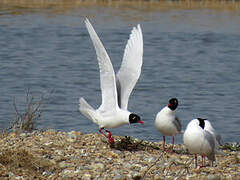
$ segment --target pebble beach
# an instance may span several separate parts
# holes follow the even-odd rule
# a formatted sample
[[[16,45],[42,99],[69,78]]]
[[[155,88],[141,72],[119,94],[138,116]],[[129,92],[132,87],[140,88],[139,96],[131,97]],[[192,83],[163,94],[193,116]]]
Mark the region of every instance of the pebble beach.
[[[85,180],[96,179],[113,179],[117,180],[144,179],[205,179],[213,180],[224,179],[240,179],[240,147],[238,143],[226,144],[220,147],[223,153],[216,155],[216,162],[212,165],[207,159],[206,166],[202,168],[198,167],[196,168],[193,160],[194,156],[189,154],[183,145],[175,145],[172,153],[162,151],[162,141],[158,142],[151,142],[130,137],[125,137],[114,136],[115,140],[115,144],[111,146],[103,136],[99,134],[84,134],[80,132],[58,132],[54,130],[48,130],[44,131],[34,131],[30,133],[10,133],[1,136],[0,143],[0,179],[62,179],[81,179]],[[198,164],[201,163],[200,156]],[[167,148],[170,148],[170,144],[168,144]]]

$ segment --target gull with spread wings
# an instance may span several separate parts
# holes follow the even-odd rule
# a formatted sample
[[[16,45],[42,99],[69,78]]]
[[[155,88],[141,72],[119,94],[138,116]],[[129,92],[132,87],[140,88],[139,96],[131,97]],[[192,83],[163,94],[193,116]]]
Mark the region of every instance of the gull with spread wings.
[[[90,106],[82,96],[80,99],[80,109],[79,107],[80,112],[95,123],[99,125],[99,132],[104,135],[108,139],[110,143],[114,143],[111,131],[104,128],[115,128],[125,124],[138,123],[144,124],[138,115],[127,110],[128,105],[129,97],[141,73],[142,62],[143,56],[143,38],[141,29],[140,25],[138,25],[132,29],[128,42],[125,49],[123,58],[121,66],[117,74],[115,74],[111,61],[102,43],[90,22],[87,18],[85,24],[88,31],[96,52],[100,73],[100,82],[102,98],[102,103],[99,108],[95,110],[95,109]],[[102,131],[105,130],[106,134]]]

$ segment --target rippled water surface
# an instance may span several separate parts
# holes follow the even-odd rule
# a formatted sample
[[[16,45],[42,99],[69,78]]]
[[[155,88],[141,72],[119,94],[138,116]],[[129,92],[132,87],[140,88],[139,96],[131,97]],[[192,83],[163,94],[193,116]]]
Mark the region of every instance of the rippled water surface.
[[[30,12],[16,15],[5,13],[1,14],[0,20],[0,115],[1,129],[6,128],[15,116],[13,101],[15,96],[19,111],[24,112],[24,104],[27,88],[37,98],[42,94],[46,94],[50,91],[54,91],[49,97],[38,125],[39,128],[53,128],[66,131],[76,130],[88,133],[95,133],[99,128],[78,111],[78,98],[82,96],[96,109],[101,103],[99,80],[99,72],[95,52],[83,22],[84,18],[88,16],[106,47],[116,72],[120,65],[124,49],[132,26],[140,23],[143,31],[144,39],[144,62],[140,78],[131,96],[128,109],[139,114],[146,123],[142,125],[125,126],[112,130],[115,135],[129,135],[149,140],[158,141],[162,139],[161,134],[155,129],[154,124],[156,113],[167,104],[168,98],[177,97],[180,102],[177,113],[182,122],[184,130],[189,121],[194,118],[200,117],[209,119],[225,141],[239,141],[240,135],[240,112],[240,16],[235,12],[208,10],[183,10],[151,11],[125,10],[101,7],[97,8],[76,9],[63,13],[50,13],[46,11]],[[183,142],[180,134],[177,138],[178,143]]]

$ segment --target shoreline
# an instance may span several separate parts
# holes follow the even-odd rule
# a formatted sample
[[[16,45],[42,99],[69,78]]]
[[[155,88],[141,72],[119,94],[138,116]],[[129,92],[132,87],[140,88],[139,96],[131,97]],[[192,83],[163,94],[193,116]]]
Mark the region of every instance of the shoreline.
[[[0,2],[0,9],[4,9],[9,10],[13,9],[28,10],[33,10],[33,11],[46,9],[47,10],[53,10],[58,12],[72,10],[79,8],[100,7],[107,7],[125,9],[129,9],[147,11],[165,11],[175,9],[191,10],[192,9],[208,9],[219,10],[238,11],[240,8],[240,1],[216,0],[202,0],[204,1],[196,0],[198,1],[192,0],[187,0],[171,1],[163,0],[157,1],[147,0],[149,1],[143,0],[109,0],[107,1],[101,0],[98,1],[94,0],[43,0],[39,1],[35,0],[4,0]]]
[[[219,154],[215,156],[217,160],[212,167],[207,159],[207,166],[203,168],[194,168],[193,155],[189,155],[183,145],[178,144],[174,146],[174,152],[170,153],[162,152],[162,142],[152,142],[128,137],[114,136],[116,142],[114,146],[110,147],[105,138],[99,134],[84,134],[80,132],[62,132],[50,129],[45,131],[34,131],[31,133],[20,133],[22,134],[11,133],[4,135],[0,138],[0,175],[1,179],[15,179],[19,178],[28,179],[79,179],[149,179],[161,179],[165,178],[172,179],[211,179],[237,179],[240,175],[240,146],[236,142],[236,150],[230,148],[231,146],[222,147],[224,155]],[[166,147],[170,147],[169,143]]]

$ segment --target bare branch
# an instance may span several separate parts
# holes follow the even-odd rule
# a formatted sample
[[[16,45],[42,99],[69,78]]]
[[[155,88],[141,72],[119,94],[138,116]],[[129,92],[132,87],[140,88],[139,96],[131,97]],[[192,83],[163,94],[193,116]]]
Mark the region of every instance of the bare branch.
[[[37,101],[33,95],[32,96],[29,89],[27,89],[26,94],[26,105],[25,112],[21,113],[19,112],[17,107],[16,98],[14,98],[13,103],[14,108],[15,112],[15,118],[11,124],[11,126],[6,130],[12,130],[18,132],[27,131],[31,131],[35,129],[35,127],[36,121],[40,119],[42,112],[41,108],[43,103],[44,98],[45,100],[44,95],[39,96],[41,97]],[[50,92],[46,99],[48,99],[53,92],[54,91],[50,91]]]

